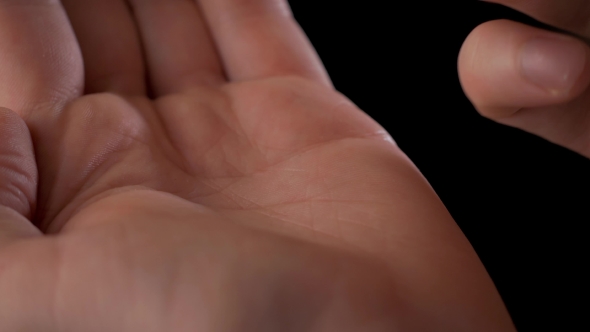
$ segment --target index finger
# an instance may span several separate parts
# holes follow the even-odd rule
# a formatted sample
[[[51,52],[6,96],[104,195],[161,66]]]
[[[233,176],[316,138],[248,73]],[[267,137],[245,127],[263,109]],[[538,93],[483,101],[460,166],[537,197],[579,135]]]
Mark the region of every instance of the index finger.
[[[277,76],[284,76],[293,75],[308,78],[331,87],[332,83],[318,55],[303,31],[294,18],[286,0],[196,0],[202,8],[223,61],[225,68],[230,80],[241,81]]]

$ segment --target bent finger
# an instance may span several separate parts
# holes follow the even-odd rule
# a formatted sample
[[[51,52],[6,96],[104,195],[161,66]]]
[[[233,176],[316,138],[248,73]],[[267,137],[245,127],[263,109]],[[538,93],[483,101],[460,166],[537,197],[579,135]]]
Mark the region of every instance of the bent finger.
[[[587,108],[590,103],[590,50],[587,45],[575,38],[545,31],[510,21],[495,21],[486,23],[475,29],[465,42],[459,57],[459,72],[462,85],[467,96],[482,115],[500,122],[532,133],[584,155],[590,158],[590,113]]]
[[[590,49],[582,42],[572,37],[550,32],[507,20],[500,20],[482,24],[472,32],[465,42],[461,50],[458,63],[461,83],[467,96],[484,116],[496,119],[508,117],[521,109],[558,105],[573,100],[585,91],[590,82]]]

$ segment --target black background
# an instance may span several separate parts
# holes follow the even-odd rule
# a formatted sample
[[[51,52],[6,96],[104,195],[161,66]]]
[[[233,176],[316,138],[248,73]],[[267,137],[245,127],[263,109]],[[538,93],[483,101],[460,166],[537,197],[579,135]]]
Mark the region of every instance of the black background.
[[[525,16],[500,6],[476,1],[378,1],[290,0],[293,11],[322,58],[337,88],[385,127],[428,179],[473,245],[496,284],[519,331],[550,331],[587,330],[585,318],[588,274],[583,267],[587,265],[585,225],[589,218],[590,161],[564,149],[521,131],[494,123],[479,116],[462,92],[457,76],[456,61],[462,43],[473,28],[488,20],[506,18],[539,25]]]

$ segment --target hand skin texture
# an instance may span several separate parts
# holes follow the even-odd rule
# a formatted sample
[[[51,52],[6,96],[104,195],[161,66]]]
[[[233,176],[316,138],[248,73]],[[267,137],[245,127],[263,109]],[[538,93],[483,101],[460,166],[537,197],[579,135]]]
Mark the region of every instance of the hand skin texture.
[[[361,331],[513,331],[512,323],[483,265],[426,180],[393,142],[386,131],[333,88],[322,64],[283,0],[69,0],[0,0],[0,106],[0,166],[0,331],[84,332],[116,332]]]

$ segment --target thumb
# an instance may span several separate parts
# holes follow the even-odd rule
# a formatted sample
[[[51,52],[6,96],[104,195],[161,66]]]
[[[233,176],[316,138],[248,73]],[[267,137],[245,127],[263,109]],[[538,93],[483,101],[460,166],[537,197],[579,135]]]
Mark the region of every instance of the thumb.
[[[34,212],[38,177],[32,142],[27,126],[17,114],[5,108],[0,108],[0,248],[12,240],[19,238],[42,234],[29,220]]]

